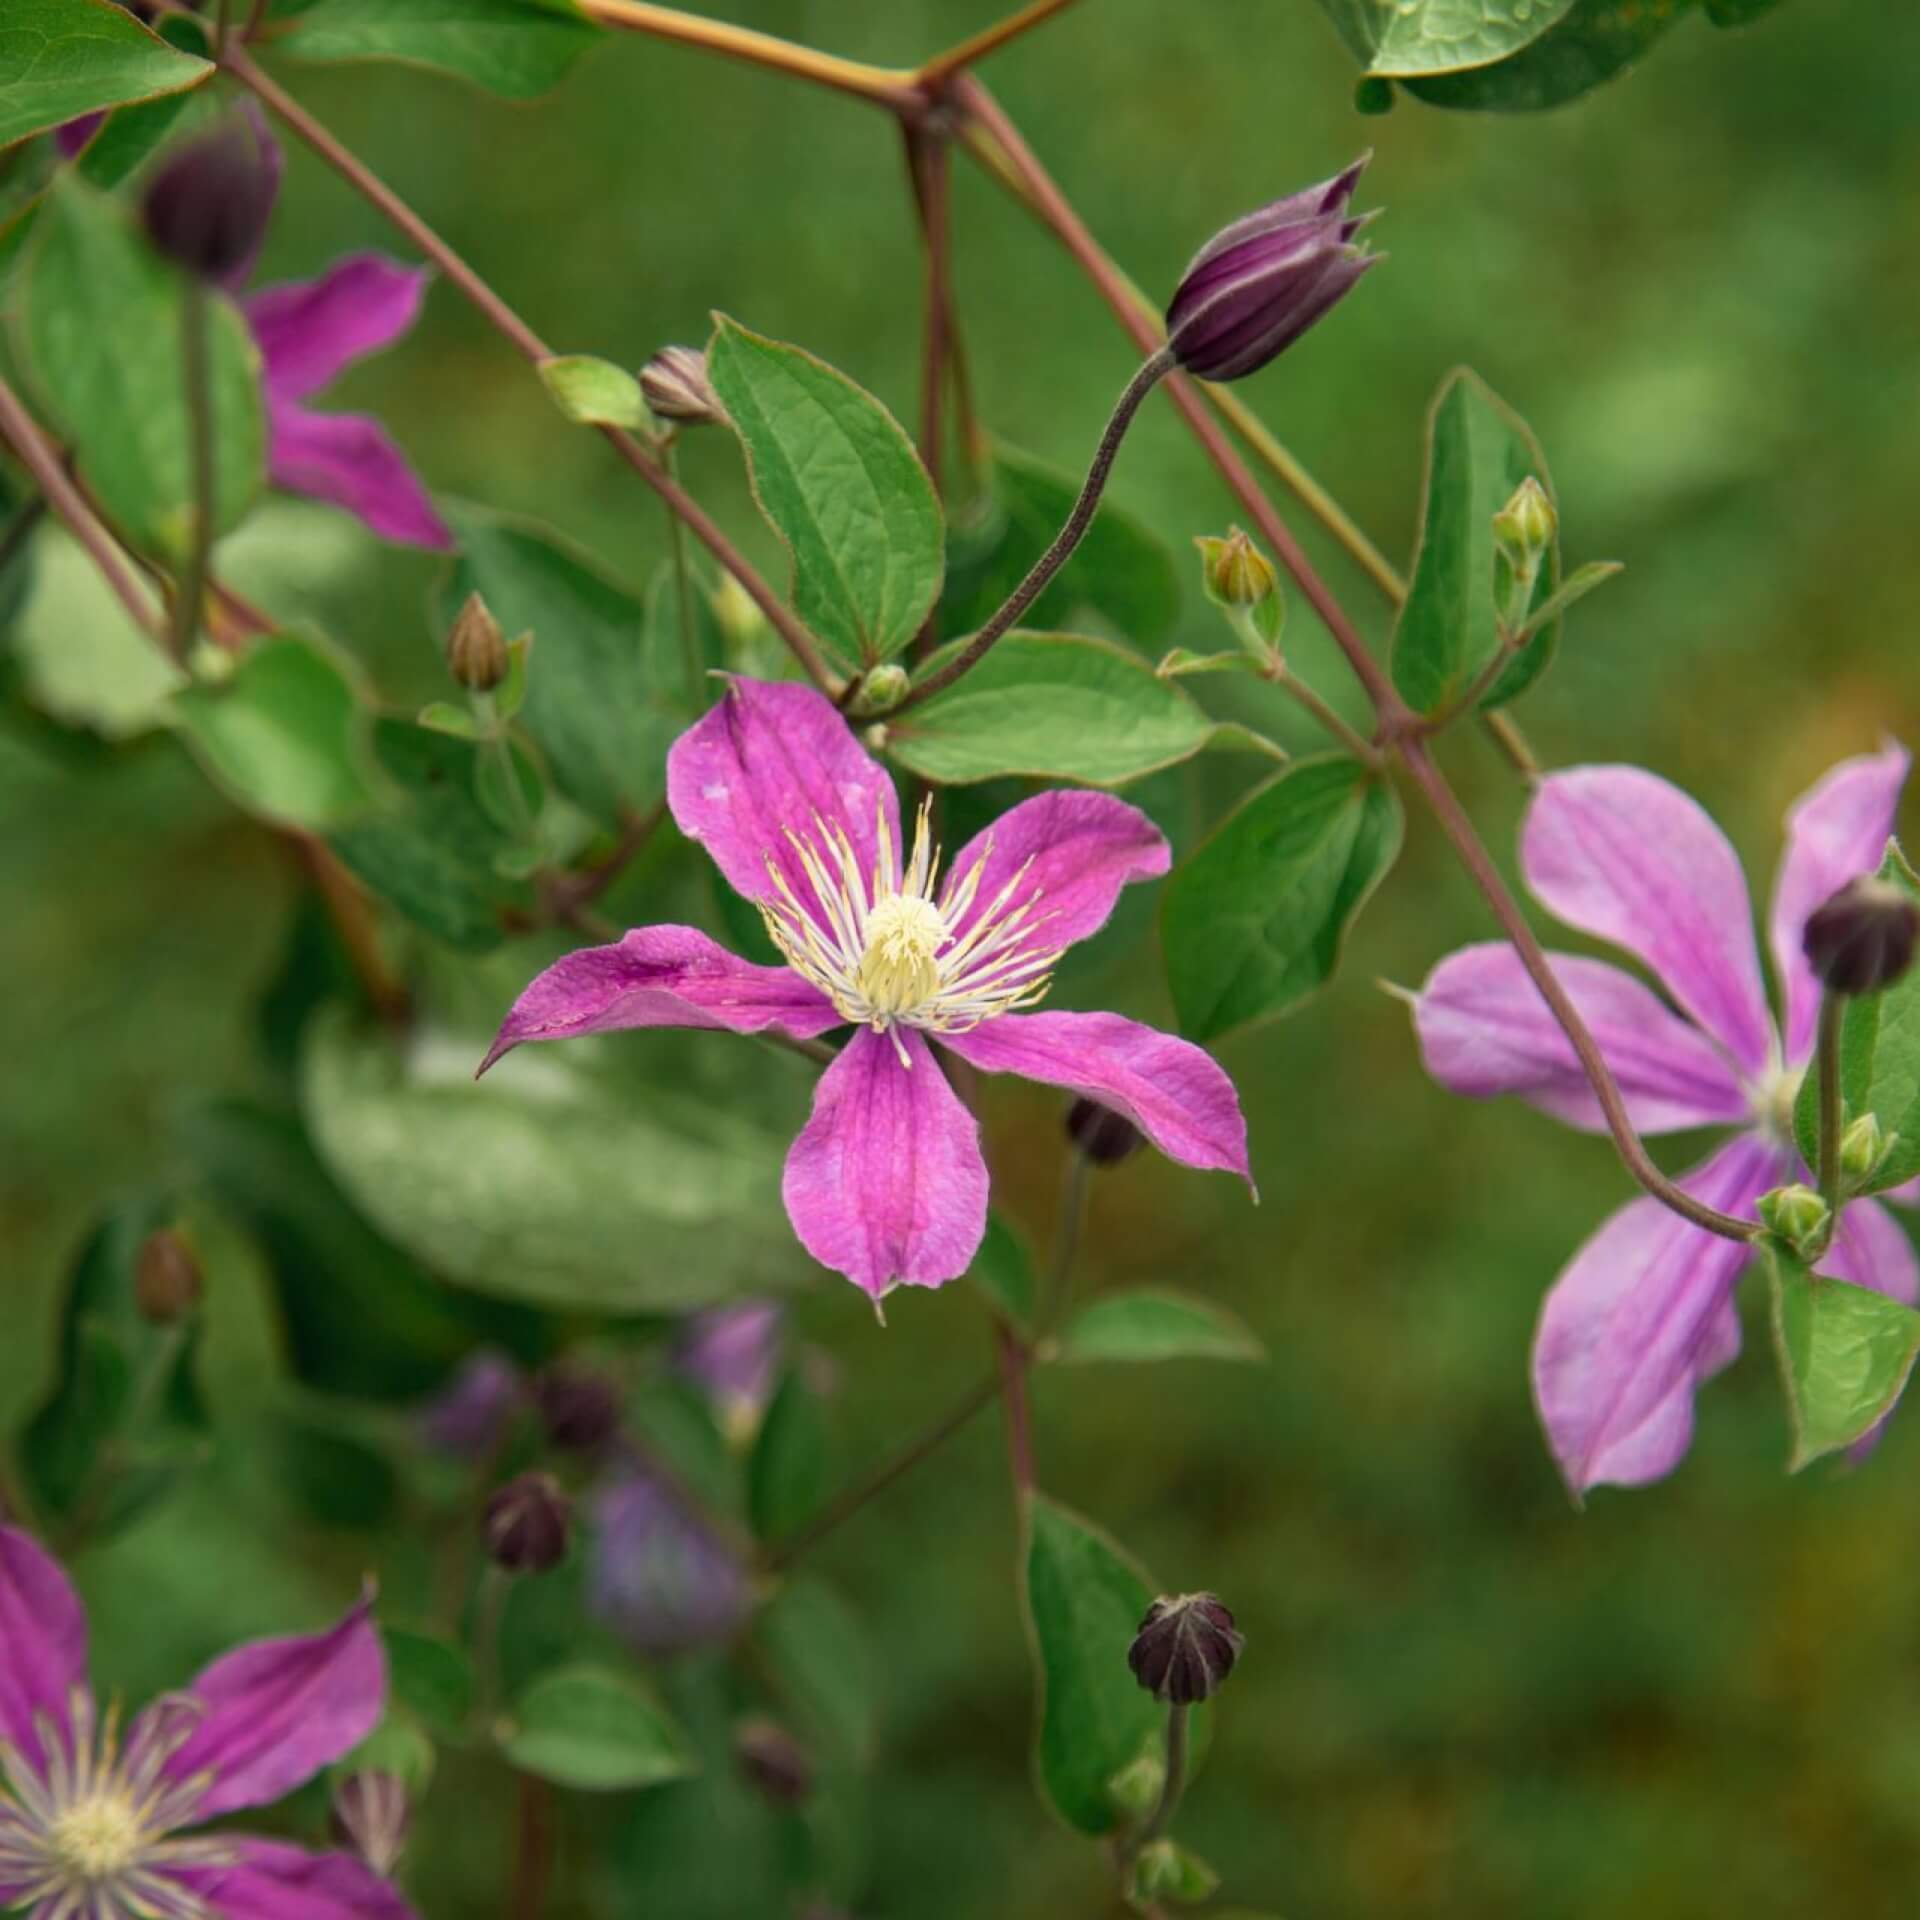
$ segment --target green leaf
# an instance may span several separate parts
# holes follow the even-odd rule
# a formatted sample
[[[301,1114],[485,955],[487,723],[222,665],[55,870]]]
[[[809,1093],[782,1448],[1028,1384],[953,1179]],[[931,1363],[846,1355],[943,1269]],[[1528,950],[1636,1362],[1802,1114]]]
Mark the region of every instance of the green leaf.
[[[999,443],[994,449],[984,494],[951,528],[946,587],[941,601],[941,629],[950,636],[975,632],[997,610],[1058,533],[1076,501],[1081,482],[1012,447]],[[1180,614],[1180,587],[1173,557],[1143,523],[1109,501],[1101,504],[1079,546],[1026,614],[1026,624],[1040,630],[1068,625],[1080,608],[1092,609],[1135,643],[1151,645],[1165,637]]]
[[[379,1032],[358,1030],[340,1008],[309,1027],[301,1093],[317,1150],[367,1216],[402,1246],[461,1284],[498,1296],[585,1311],[668,1313],[795,1281],[799,1264],[778,1196],[785,1143],[710,1099],[648,1087],[643,1099],[590,1071],[580,1049],[526,1048],[477,1085],[472,1077],[485,1045],[478,1037],[418,1035],[403,1058]]]
[[[1145,1288],[1101,1295],[1080,1309],[1062,1331],[1056,1358],[1064,1363],[1147,1362],[1186,1358],[1263,1362],[1268,1358],[1259,1340],[1238,1317],[1207,1300],[1172,1289]]]
[[[1920,1313],[1882,1294],[1836,1279],[1812,1275],[1801,1261],[1776,1241],[1766,1242],[1773,1283],[1773,1325],[1793,1432],[1790,1472],[1862,1438],[1889,1411],[1903,1390],[1920,1350]]]
[[[1128,1649],[1155,1590],[1146,1576],[1101,1530],[1044,1496],[1031,1493],[1027,1503],[1023,1594],[1040,1695],[1035,1769],[1049,1803],[1068,1824],[1090,1835],[1106,1834],[1120,1821],[1108,1784],[1163,1735],[1166,1710],[1137,1684],[1127,1664]]]
[[[1000,1212],[990,1209],[985,1233],[966,1278],[1022,1333],[1032,1332],[1038,1300],[1038,1282],[1031,1249],[1024,1237]]]
[[[195,87],[212,75],[212,65],[172,48],[110,0],[8,0],[0,25],[0,148],[90,112]]]
[[[694,1771],[694,1761],[684,1735],[649,1690],[632,1678],[607,1669],[581,1664],[550,1672],[535,1680],[517,1701],[501,1742],[505,1757],[517,1768],[567,1788],[590,1791],[632,1790],[684,1777]]]
[[[778,1542],[804,1524],[817,1510],[827,1490],[832,1472],[832,1437],[821,1400],[796,1365],[788,1371],[767,1410],[755,1440],[748,1473],[748,1505],[754,1531],[763,1541]]]
[[[193,521],[189,418],[184,391],[182,334],[188,302],[184,276],[152,252],[124,207],[64,169],[55,179],[30,247],[22,337],[26,359],[51,414],[69,441],[89,490],[137,547],[177,563],[189,545]],[[264,483],[265,435],[258,352],[242,317],[225,297],[205,295],[214,432],[215,531],[227,531],[241,519]]]
[[[1237,650],[1202,654],[1186,648],[1174,648],[1162,657],[1155,667],[1156,675],[1166,679],[1201,674],[1224,672],[1259,674],[1262,668],[1247,651]]]
[[[1496,112],[1533,112],[1568,103],[1616,76],[1642,55],[1696,4],[1696,0],[1574,0],[1547,31],[1511,58],[1474,70],[1414,79],[1407,85],[1416,97],[1439,107]]]
[[[1536,632],[1551,622],[1559,620],[1569,608],[1624,570],[1623,562],[1587,562],[1568,575],[1562,585],[1536,606],[1528,616],[1527,631]]]
[[[1567,12],[1574,0],[1322,0],[1322,4],[1349,47],[1374,75],[1402,77],[1444,73],[1505,60],[1541,36]]]
[[[1920,969],[1913,969],[1882,992],[1850,999],[1843,1018],[1840,1041],[1843,1124],[1872,1113],[1891,1140],[1890,1148],[1870,1178],[1852,1191],[1872,1194],[1902,1184],[1920,1172]],[[1808,1167],[1818,1165],[1818,1075],[1810,1066],[1802,1081],[1794,1115],[1797,1142]],[[1897,841],[1890,843],[1878,871],[1878,877],[1920,900],[1920,884]]]
[[[755,1652],[784,1709],[834,1761],[862,1770],[872,1765],[878,1739],[878,1679],[869,1635],[833,1587],[810,1575],[788,1580],[754,1623]]]
[[[452,74],[509,99],[528,99],[547,92],[562,80],[579,56],[599,38],[598,30],[569,0],[313,0],[273,42],[277,50],[311,61],[394,60]]]
[[[1215,726],[1185,692],[1158,677],[1149,663],[1124,648],[1085,636],[1015,632],[1003,637],[967,675],[887,726],[887,750],[898,763],[936,784],[963,784],[1011,774],[1115,787],[1190,757],[1211,741]],[[965,644],[957,641],[931,655],[924,672],[935,672]]]
[[[538,364],[539,374],[564,417],[578,424],[633,429],[647,426],[649,415],[636,375],[606,360],[589,354],[550,357]]]
[[[801,349],[762,337],[719,314],[707,361],[710,379],[746,452],[755,498],[792,555],[794,610],[844,666],[869,665],[898,653],[914,638],[940,593],[943,571],[943,525],[939,501],[909,439],[885,407],[839,372]]]
[[[1394,636],[1391,663],[1395,687],[1416,711],[1431,717],[1455,704],[1493,657],[1500,644],[1493,517],[1530,474],[1552,493],[1544,457],[1528,426],[1469,370],[1457,368],[1444,382],[1430,413],[1421,538],[1410,587]],[[1542,671],[1556,638],[1552,626],[1543,629],[1504,672],[1487,705],[1511,699]],[[1557,578],[1557,558],[1543,572],[1543,593],[1552,594]]]
[[[376,1531],[391,1522],[399,1501],[399,1478],[388,1456],[359,1435],[296,1412],[276,1417],[267,1427],[267,1449],[277,1476],[298,1503],[308,1521],[318,1526],[362,1533]]]
[[[467,1654],[453,1643],[424,1634],[389,1627],[381,1629],[387,1655],[391,1699],[415,1715],[430,1731],[445,1738],[462,1733],[474,1701],[474,1677]]]
[[[462,503],[442,503],[462,548],[439,594],[439,624],[444,631],[467,596],[477,589],[507,632],[531,631],[535,640],[519,722],[544,751],[560,792],[609,825],[658,801],[663,790],[665,753],[685,721],[684,676],[670,660],[656,672],[643,600],[601,572],[588,556],[542,525]]]
[[[241,657],[226,682],[191,686],[175,695],[171,704],[176,722],[213,779],[241,806],[270,820],[313,829],[328,828],[367,810],[376,798],[368,779],[370,722],[353,679],[332,653],[301,637],[279,637],[260,642]]]
[[[1169,981],[1183,1034],[1208,1041],[1243,1024],[1289,1011],[1332,977],[1347,930],[1398,854],[1405,822],[1398,797],[1386,781],[1349,757],[1331,754],[1298,762],[1253,793],[1171,877],[1163,897],[1162,931]]]

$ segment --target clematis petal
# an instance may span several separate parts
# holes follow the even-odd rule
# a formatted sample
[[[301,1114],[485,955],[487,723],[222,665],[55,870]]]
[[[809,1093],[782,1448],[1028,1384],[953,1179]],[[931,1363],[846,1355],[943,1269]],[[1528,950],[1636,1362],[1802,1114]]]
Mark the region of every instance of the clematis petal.
[[[194,1813],[197,1821],[279,1799],[350,1750],[374,1728],[383,1712],[386,1688],[386,1658],[372,1622],[370,1595],[322,1635],[265,1640],[242,1646],[212,1663],[185,1688],[186,1696],[200,1705],[202,1718],[166,1762],[165,1776],[176,1783],[206,1774],[211,1780]],[[128,1738],[137,1741],[142,1729],[137,1721]]]
[[[1251,1183],[1245,1124],[1233,1084],[1223,1070],[1199,1047],[1112,1013],[1051,1012],[1032,1015],[1003,1015],[960,1033],[941,1035],[941,1043],[984,1072],[1010,1073],[1092,1098],[1129,1119],[1166,1156],[1189,1166],[1235,1172]]]
[[[1848,881],[1878,868],[1893,832],[1900,796],[1910,764],[1905,749],[1891,744],[1880,753],[1842,761],[1794,805],[1787,817],[1787,837],[1770,914],[1771,947],[1786,1003],[1786,1061],[1799,1066],[1812,1052],[1820,991],[1801,948],[1802,934],[1808,915]]]
[[[269,478],[274,485],[343,507],[385,540],[432,550],[450,550],[455,541],[405,457],[377,421],[362,415],[318,413],[271,393],[268,397],[269,437]]]
[[[369,253],[346,257],[315,280],[266,287],[243,300],[244,312],[262,353],[267,389],[278,398],[302,399],[326,387],[354,362],[397,342],[418,320],[431,272]]]
[[[1749,1245],[1708,1233],[1646,1196],[1618,1209],[1582,1247],[1556,1280],[1544,1303],[1533,1349],[1535,1402],[1560,1469],[1576,1498],[1596,1484],[1642,1485],[1673,1470],[1691,1442],[1694,1391],[1699,1381],[1732,1356],[1727,1324],[1733,1287],[1752,1254]],[[1748,1217],[1760,1195],[1785,1175],[1780,1153],[1757,1136],[1742,1135],[1679,1181],[1684,1190],[1725,1211]]]
[[[45,1760],[34,1719],[44,1714],[59,1729],[69,1726],[69,1698],[86,1683],[87,1633],[85,1616],[77,1595],[57,1562],[23,1530],[0,1526],[0,1741],[12,1745],[38,1770]]]
[[[899,1026],[885,1033],[862,1028],[817,1083],[812,1114],[789,1152],[782,1191],[797,1236],[817,1261],[844,1274],[876,1300],[896,1284],[936,1286],[965,1272],[984,1234],[988,1183],[975,1120],[948,1084],[921,1033]]]
[[[593,1613],[644,1658],[657,1658],[731,1640],[753,1611],[753,1592],[748,1570],[734,1552],[652,1480],[638,1474],[612,1482],[593,1497],[595,1522],[587,1570],[588,1602]]]
[[[244,1837],[236,1841],[237,1861],[226,1867],[164,1870],[156,1875],[192,1892],[223,1920],[414,1920],[413,1910],[395,1888],[358,1859],[343,1853],[313,1854],[287,1843]]]
[[[1445,958],[1431,973],[1412,1009],[1426,1070],[1450,1091],[1477,1098],[1515,1093],[1572,1127],[1604,1132],[1605,1120],[1571,1046],[1510,944],[1488,943],[1463,949]],[[1643,983],[1604,961],[1556,953],[1548,955],[1556,975],[1593,1034],[1620,1087],[1637,1131],[1657,1132],[1746,1119],[1748,1100],[1724,1055],[1696,1028],[1677,1017]]]
[[[1754,941],[1751,902],[1735,853],[1720,830],[1692,798],[1653,774],[1632,766],[1593,766],[1550,775],[1540,783],[1522,831],[1522,863],[1532,890],[1561,920],[1630,951],[1652,969],[1676,1000],[1748,1073],[1760,1073],[1769,1062],[1773,1034]]]
[[[666,925],[631,930],[616,944],[575,950],[538,975],[516,1000],[478,1072],[483,1072],[520,1043],[634,1028],[665,1027],[722,1029],[747,1035],[773,1029],[797,1038],[810,1038],[846,1022],[827,999],[789,967],[756,965],[737,957],[694,928]]]
[[[1021,802],[968,842],[951,864],[940,900],[945,910],[962,888],[971,888],[971,902],[949,925],[955,938],[961,938],[989,911],[997,922],[1028,905],[1018,948],[1029,951],[1056,951],[1089,937],[1108,920],[1122,887],[1133,881],[1158,877],[1169,869],[1170,853],[1163,835],[1140,810],[1103,792],[1054,789]]]
[[[811,686],[733,678],[714,707],[676,741],[668,756],[668,801],[680,831],[704,846],[733,887],[749,900],[764,901],[777,892],[767,866],[773,859],[804,909],[812,910],[817,896],[788,837],[794,835],[818,847],[824,830],[844,832],[865,884],[875,872],[881,823],[890,837],[896,865],[902,860],[899,809],[891,778],[861,747],[833,704]]]

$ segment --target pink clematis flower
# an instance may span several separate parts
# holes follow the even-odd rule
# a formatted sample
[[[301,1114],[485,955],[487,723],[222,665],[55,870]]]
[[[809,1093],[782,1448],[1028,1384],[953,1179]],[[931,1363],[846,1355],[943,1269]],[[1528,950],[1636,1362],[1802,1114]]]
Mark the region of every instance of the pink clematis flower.
[[[512,1008],[481,1071],[518,1043],[628,1028],[680,1026],[810,1038],[851,1023],[857,1031],[819,1080],[812,1111],[787,1160],[782,1192],[797,1235],[811,1254],[878,1299],[897,1284],[936,1286],[966,1271],[984,1233],[988,1183],[975,1121],[933,1060],[931,1040],[985,1072],[1010,1072],[1089,1096],[1122,1113],[1173,1160],[1248,1175],[1245,1127],[1231,1081],[1200,1048],[1109,1013],[1019,1013],[1042,998],[1060,953],[1104,924],[1123,885],[1167,871],[1167,843],[1138,810],[1102,792],[1051,791],[1021,803],[961,850],[943,881],[924,809],[907,852],[894,787],[828,700],[809,687],[734,679],[720,703],[676,741],[668,760],[668,803],[682,832],[704,845],[730,883],[760,910],[785,966],[750,965],[689,926],[641,927],[613,945],[574,952],[537,977]]]
[[[1597,959],[1554,954],[1554,969],[1595,1036],[1642,1133],[1731,1124],[1738,1133],[1678,1184],[1715,1208],[1750,1218],[1762,1193],[1804,1174],[1792,1137],[1792,1105],[1814,1044],[1819,988],[1800,950],[1807,915],[1849,879],[1878,867],[1891,834],[1909,756],[1892,746],[1837,766],[1792,808],[1768,928],[1784,1014],[1777,1029],[1762,978],[1748,890],[1731,845],[1695,801],[1659,777],[1628,765],[1575,768],[1542,780],[1523,828],[1520,860],[1533,893],[1566,923],[1622,947],[1654,973],[1679,1012],[1630,974]],[[1734,1359],[1742,1337],[1733,1296],[1751,1249],[1693,1226],[1648,1196],[1616,1211],[1573,1257],[1546,1297],[1532,1354],[1535,1397],[1555,1458],[1576,1496],[1597,1483],[1642,1484],[1672,1471],[1691,1444],[1695,1388]],[[1569,1044],[1507,944],[1467,947],[1439,963],[1417,998],[1413,1015],[1427,1070],[1447,1088],[1478,1098],[1514,1092],[1571,1126],[1598,1133],[1605,1123]],[[1911,1303],[1920,1291],[1920,1269],[1905,1233],[1877,1202],[1849,1204],[1821,1271]]]
[[[22,1909],[30,1920],[410,1920],[410,1908],[391,1887],[354,1858],[228,1832],[192,1834],[182,1831],[238,1810],[276,1802],[359,1743],[381,1718],[386,1684],[384,1657],[364,1600],[325,1634],[244,1645],[208,1666],[183,1693],[164,1696],[135,1717],[121,1741],[117,1705],[100,1713],[86,1678],[86,1622],[78,1599],[59,1567],[26,1533],[0,1527],[0,1909]]]

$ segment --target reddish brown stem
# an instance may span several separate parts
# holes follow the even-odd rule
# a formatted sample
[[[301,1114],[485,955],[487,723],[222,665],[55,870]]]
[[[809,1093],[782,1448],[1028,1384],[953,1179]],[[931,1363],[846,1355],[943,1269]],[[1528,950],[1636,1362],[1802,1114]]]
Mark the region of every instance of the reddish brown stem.
[[[1016,1495],[1021,1496],[1031,1492],[1037,1484],[1028,1389],[1028,1353],[1017,1335],[1005,1321],[996,1321],[993,1335],[997,1362],[1000,1370],[1009,1464]]]
[[[923,64],[916,76],[920,85],[930,93],[939,90],[961,71],[1015,41],[1073,5],[1076,0],[1032,0],[1029,5]]]

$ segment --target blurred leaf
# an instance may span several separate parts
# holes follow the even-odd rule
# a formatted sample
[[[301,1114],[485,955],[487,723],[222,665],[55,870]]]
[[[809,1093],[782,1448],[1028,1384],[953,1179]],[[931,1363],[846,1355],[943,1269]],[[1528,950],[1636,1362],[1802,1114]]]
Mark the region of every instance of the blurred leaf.
[[[647,426],[649,415],[636,375],[598,356],[579,354],[551,357],[537,364],[540,377],[565,418],[578,424],[632,429]]]
[[[1864,1437],[1897,1402],[1920,1352],[1920,1313],[1880,1293],[1837,1279],[1817,1276],[1775,1240],[1765,1242],[1773,1284],[1773,1325],[1793,1432],[1790,1472]]]
[[[1552,484],[1539,445],[1524,422],[1467,369],[1457,369],[1445,380],[1429,415],[1427,464],[1420,544],[1408,595],[1395,632],[1390,663],[1396,688],[1416,711],[1430,717],[1452,707],[1497,653],[1500,635],[1493,517],[1530,474],[1552,495]],[[1514,697],[1543,670],[1558,635],[1551,624],[1535,636],[1503,673],[1484,704],[1492,706]],[[1535,603],[1552,593],[1558,581],[1557,541],[1554,560],[1543,572]]]
[[[310,1521],[320,1526],[365,1533],[378,1530],[391,1522],[399,1501],[399,1479],[391,1460],[361,1437],[316,1419],[293,1413],[273,1420],[269,1432],[276,1477],[288,1488]]]
[[[1082,482],[1002,443],[994,449],[984,497],[955,520],[950,539],[947,581],[941,604],[941,628],[945,634],[964,635],[979,629],[1007,598],[1062,527],[1076,501]],[[1037,630],[1067,625],[1080,607],[1093,609],[1129,639],[1144,646],[1162,640],[1179,616],[1181,594],[1172,556],[1144,524],[1107,501],[1100,506],[1080,545],[1027,613],[1024,623]]]
[[[1470,71],[1413,79],[1407,89],[1423,101],[1442,107],[1499,112],[1533,112],[1566,104],[1616,76],[1662,37],[1697,0],[1578,0],[1540,37],[1511,58]]]
[[[676,668],[664,679],[655,673],[646,639],[646,609],[640,598],[603,574],[585,554],[539,524],[460,503],[442,503],[462,546],[439,596],[439,623],[444,631],[469,593],[478,590],[505,631],[534,634],[520,721],[545,752],[556,786],[571,799],[609,825],[654,803],[663,793],[665,752],[684,721],[683,677]]]
[[[0,25],[0,148],[93,111],[197,86],[212,75],[212,65],[173,49],[109,0],[8,0]]]
[[[677,1311],[792,1281],[797,1263],[778,1193],[783,1143],[706,1099],[649,1088],[643,1099],[625,1098],[564,1051],[525,1048],[475,1085],[482,1041],[430,1036],[414,1040],[404,1060],[384,1034],[359,1030],[337,1009],[309,1027],[302,1097],[317,1149],[371,1220],[451,1279],[494,1295],[584,1311]]]
[[[789,1368],[764,1417],[755,1440],[748,1473],[749,1510],[755,1534],[763,1541],[778,1542],[806,1522],[818,1508],[827,1491],[832,1473],[832,1435],[820,1396],[806,1383],[801,1367]]]
[[[397,1775],[415,1799],[426,1792],[435,1770],[436,1752],[430,1735],[406,1708],[389,1699],[386,1713],[374,1731],[329,1768],[323,1778],[337,1783],[362,1770]]]
[[[176,129],[201,116],[188,114],[190,107],[216,99],[212,89],[205,94],[177,94],[125,106],[110,114],[73,163],[79,174],[93,185],[107,190],[119,186],[145,162]]]
[[[193,519],[189,420],[183,384],[182,332],[187,301],[183,276],[151,250],[124,207],[63,170],[55,179],[30,247],[21,341],[36,383],[71,444],[81,476],[100,505],[138,547],[163,558],[178,560],[189,546]],[[265,430],[258,351],[240,314],[225,297],[206,295],[211,393],[215,420],[215,528],[226,532],[242,518],[265,481]]]
[[[709,350],[708,375],[746,451],[755,499],[793,557],[793,608],[843,666],[868,665],[896,654],[914,638],[940,591],[943,569],[943,524],[940,505],[912,444],[887,409],[844,375],[797,348],[754,334],[721,315]]]
[[[631,1678],[608,1669],[579,1665],[547,1673],[532,1683],[517,1701],[501,1744],[508,1760],[519,1769],[567,1788],[590,1791],[632,1790],[683,1777],[695,1769],[685,1737],[650,1691]]]
[[[647,650],[656,686],[672,690],[672,703],[688,722],[708,704],[712,689],[705,674],[726,664],[726,649],[711,598],[689,568],[687,599],[691,614],[691,646],[682,625],[678,570],[670,560],[657,567],[646,593]],[[689,668],[699,669],[689,677]]]
[[[1114,787],[1190,757],[1209,743],[1215,726],[1184,692],[1157,677],[1146,660],[1113,643],[1081,636],[1016,631],[1005,636],[960,680],[887,726],[887,750],[897,762],[935,783],[960,784],[1012,774]],[[929,657],[922,677],[935,671],[965,645],[957,640]]]
[[[1080,1309],[1061,1331],[1057,1358],[1063,1363],[1148,1362],[1187,1358],[1264,1362],[1268,1356],[1260,1342],[1238,1317],[1209,1301],[1171,1289],[1145,1288],[1101,1295]]]
[[[382,1633],[387,1655],[391,1699],[411,1712],[434,1734],[445,1737],[460,1735],[472,1710],[474,1686],[471,1664],[465,1652],[453,1643],[424,1634],[384,1626]]]
[[[1144,1908],[1161,1899],[1187,1905],[1207,1900],[1218,1888],[1221,1876],[1203,1860],[1170,1838],[1162,1838],[1144,1847],[1134,1861],[1130,1882],[1131,1898]]]
[[[285,636],[264,640],[242,655],[225,682],[189,686],[175,695],[170,706],[181,729],[217,784],[245,809],[280,823],[313,828],[333,826],[373,806],[375,796],[368,779],[370,720],[352,678],[328,651],[306,639]]]
[[[869,1635],[834,1589],[810,1575],[788,1580],[754,1623],[755,1647],[784,1709],[835,1760],[862,1770],[872,1764],[878,1737],[878,1678]]]
[[[1373,74],[1397,77],[1448,72],[1504,60],[1538,38],[1567,11],[1573,0],[1320,0],[1342,37]]]
[[[600,35],[570,0],[310,0],[273,41],[276,50],[311,61],[394,60],[427,67],[465,79],[509,99],[535,98],[558,84],[578,58]]]
[[[698,1384],[677,1374],[667,1372],[644,1380],[628,1400],[625,1419],[634,1437],[651,1449],[708,1508],[727,1516],[739,1513],[742,1502],[741,1462],[730,1447],[711,1398]]]
[[[1164,655],[1155,667],[1156,675],[1164,679],[1222,672],[1261,673],[1260,665],[1244,650],[1235,650],[1202,654],[1186,648],[1174,648]]]
[[[435,701],[422,708],[417,717],[419,726],[462,740],[473,741],[479,737],[479,725],[471,710],[447,701]]]
[[[18,1457],[24,1479],[43,1518],[77,1525],[93,1540],[126,1527],[206,1455],[209,1420],[194,1374],[201,1330],[197,1314],[171,1328],[154,1327],[137,1310],[135,1286],[139,1254],[149,1235],[170,1223],[170,1205],[152,1197],[123,1203],[109,1212],[85,1245],[69,1277],[61,1317],[55,1386],[20,1435]]]
[[[1389,783],[1345,755],[1324,755],[1298,762],[1254,793],[1171,875],[1162,903],[1162,934],[1170,986],[1183,1033],[1196,1040],[1210,1040],[1244,1023],[1289,1011],[1332,977],[1347,929],[1399,854],[1404,822],[1401,804]]]
[[[1126,1655],[1154,1591],[1146,1575],[1101,1530],[1037,1492],[1028,1496],[1023,1593],[1040,1694],[1036,1763],[1039,1781],[1052,1808],[1070,1825],[1090,1835],[1106,1834],[1119,1824],[1108,1783],[1163,1734],[1166,1710],[1135,1682]]]
[[[1038,1284],[1031,1248],[1017,1229],[997,1210],[989,1210],[985,1233],[966,1278],[1022,1333],[1032,1332],[1038,1299]]]
[[[1892,1142],[1878,1169],[1854,1191],[1873,1194],[1903,1184],[1920,1172],[1920,968],[1914,968],[1882,992],[1850,998],[1843,1017],[1840,1042],[1843,1124],[1871,1113]],[[1818,1075],[1810,1066],[1801,1083],[1794,1114],[1797,1143],[1808,1167],[1818,1164],[1819,1102]],[[1920,884],[1896,840],[1889,845],[1876,877],[1920,899]]]

